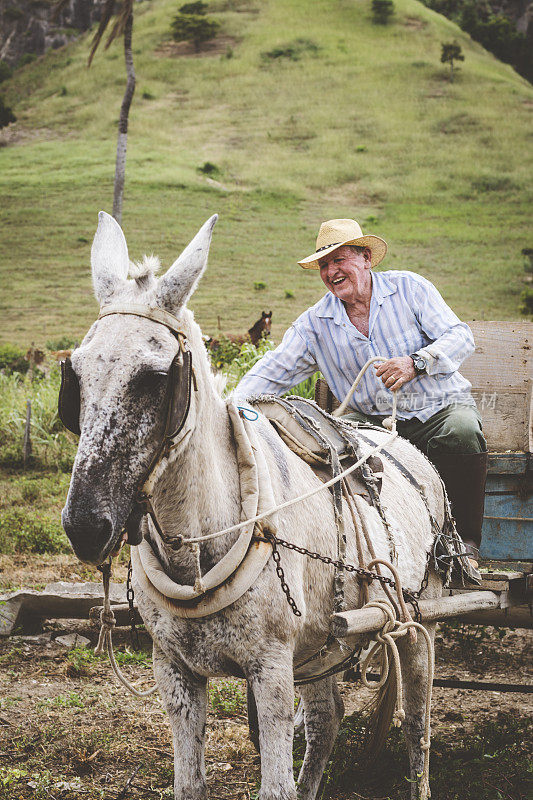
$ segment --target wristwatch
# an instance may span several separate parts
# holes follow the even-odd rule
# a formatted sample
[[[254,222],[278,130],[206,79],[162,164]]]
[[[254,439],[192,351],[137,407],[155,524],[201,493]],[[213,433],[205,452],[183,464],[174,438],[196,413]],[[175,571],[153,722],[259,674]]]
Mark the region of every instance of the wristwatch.
[[[410,357],[413,361],[415,371],[417,375],[425,374],[427,370],[427,361],[420,354],[415,353],[410,355]]]

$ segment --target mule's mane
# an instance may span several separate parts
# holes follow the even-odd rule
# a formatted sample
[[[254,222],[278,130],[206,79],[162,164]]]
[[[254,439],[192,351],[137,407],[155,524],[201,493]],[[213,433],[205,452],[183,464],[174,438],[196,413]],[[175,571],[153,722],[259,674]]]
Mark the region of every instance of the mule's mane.
[[[142,283],[156,274],[161,269],[161,263],[159,258],[153,254],[149,255],[145,254],[142,260],[137,262],[130,261],[129,268],[129,277],[134,279],[138,283]]]

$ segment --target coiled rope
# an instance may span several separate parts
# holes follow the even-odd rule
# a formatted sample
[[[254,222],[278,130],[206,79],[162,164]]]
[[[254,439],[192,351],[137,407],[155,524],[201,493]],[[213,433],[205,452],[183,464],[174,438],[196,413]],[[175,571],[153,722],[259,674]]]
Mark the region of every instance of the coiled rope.
[[[419,786],[419,800],[427,800],[430,796],[429,776],[430,728],[431,700],[434,675],[434,651],[430,635],[424,626],[410,618],[404,622],[396,619],[393,606],[387,599],[377,599],[367,603],[363,608],[378,608],[386,615],[387,620],[381,629],[375,634],[376,642],[364,659],[361,665],[361,680],[366,687],[373,690],[379,690],[388,680],[391,664],[391,655],[396,677],[396,702],[392,723],[399,728],[406,717],[403,705],[403,695],[401,661],[396,640],[410,634],[421,632],[425,639],[428,663],[426,688],[424,734],[420,741],[420,745],[424,760]],[[378,682],[370,682],[367,677],[367,673],[373,663],[378,661],[380,668],[380,678]]]
[[[104,598],[104,602],[100,617],[101,626],[97,645],[94,651],[96,655],[100,655],[106,650],[108,654],[112,668],[118,680],[130,693],[139,698],[144,698],[154,694],[158,686],[154,686],[148,690],[141,691],[128,680],[122,672],[115,658],[112,640],[112,632],[116,624],[116,620],[110,602],[110,584],[112,561],[107,562],[100,567],[103,578]]]

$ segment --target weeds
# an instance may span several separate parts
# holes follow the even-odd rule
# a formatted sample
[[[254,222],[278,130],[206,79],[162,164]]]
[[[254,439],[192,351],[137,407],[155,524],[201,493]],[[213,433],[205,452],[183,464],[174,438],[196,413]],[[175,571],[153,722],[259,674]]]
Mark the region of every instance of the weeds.
[[[90,648],[74,648],[67,653],[65,671],[68,677],[87,677],[91,675],[92,671],[92,666],[98,658]]]
[[[243,684],[232,680],[221,680],[216,683],[211,683],[209,689],[210,702],[216,716],[226,718],[243,717],[246,713],[246,693]]]
[[[38,704],[44,707],[49,706],[49,707],[66,708],[85,708],[84,703],[80,695],[75,692],[71,692],[66,695],[58,695],[55,697],[46,699]]]

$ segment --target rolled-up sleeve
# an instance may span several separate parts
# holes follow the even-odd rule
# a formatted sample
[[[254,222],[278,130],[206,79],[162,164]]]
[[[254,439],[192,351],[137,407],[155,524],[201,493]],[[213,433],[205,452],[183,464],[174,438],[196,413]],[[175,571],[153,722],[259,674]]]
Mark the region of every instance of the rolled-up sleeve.
[[[304,336],[298,330],[294,323],[286,332],[279,346],[274,350],[267,352],[240,381],[233,393],[233,398],[245,399],[264,394],[271,394],[280,395],[306,378],[311,376],[318,368]]]
[[[436,288],[428,280],[420,279],[417,288],[415,299],[416,313],[419,324],[430,342],[416,352],[426,357],[428,362],[427,373],[431,375],[448,375],[458,370],[462,362],[474,352],[475,348],[473,335],[468,325],[460,320],[444,300]]]

